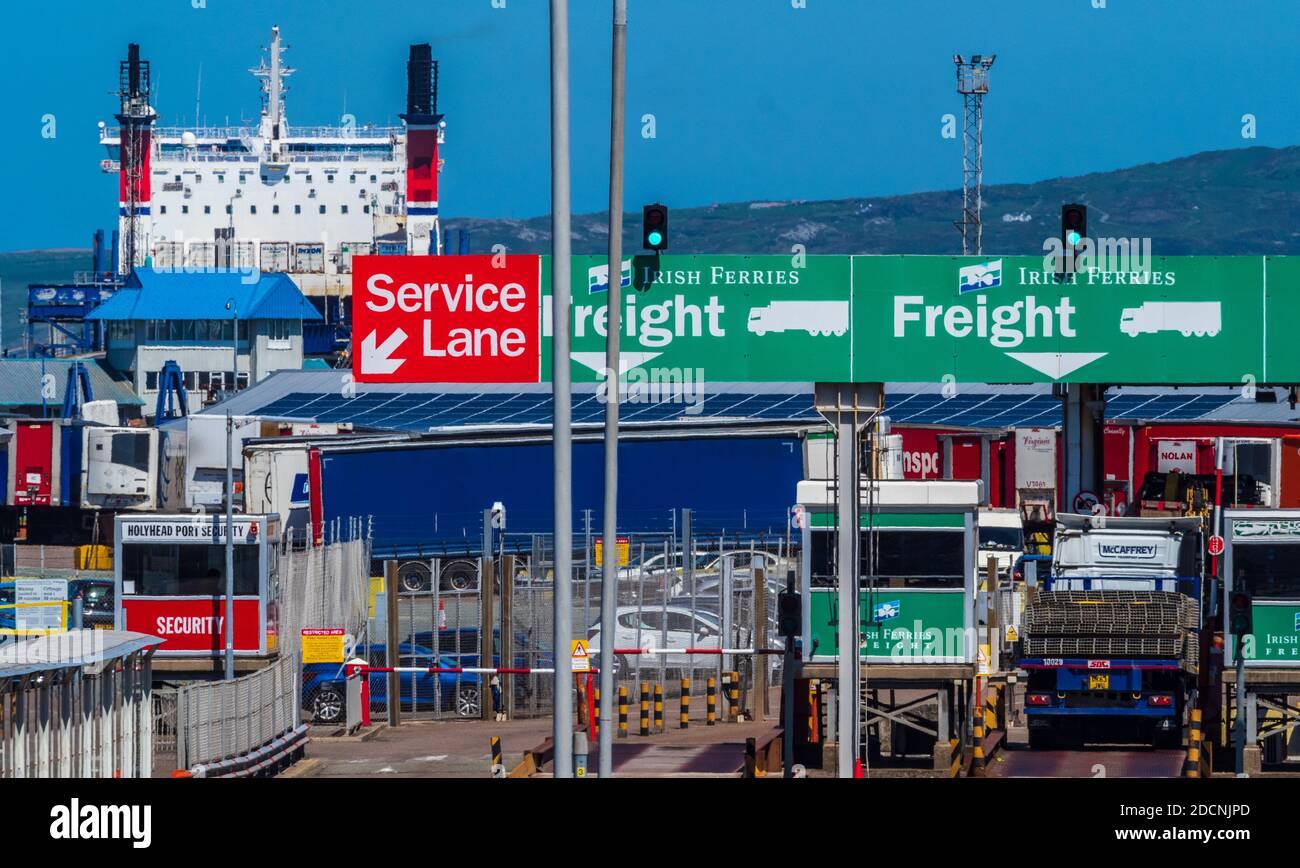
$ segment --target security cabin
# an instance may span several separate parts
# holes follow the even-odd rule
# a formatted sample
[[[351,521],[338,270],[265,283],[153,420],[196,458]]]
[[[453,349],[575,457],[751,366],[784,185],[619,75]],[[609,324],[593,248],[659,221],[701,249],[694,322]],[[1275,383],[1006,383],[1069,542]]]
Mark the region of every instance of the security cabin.
[[[860,658],[867,664],[973,664],[975,657],[972,626],[976,588],[976,561],[979,506],[984,499],[982,481],[881,480],[863,483],[859,513]],[[832,481],[806,480],[798,484],[798,502],[803,511],[802,546],[804,551],[802,585],[805,602],[803,649],[805,663],[832,662],[838,655],[837,537],[836,492]]]

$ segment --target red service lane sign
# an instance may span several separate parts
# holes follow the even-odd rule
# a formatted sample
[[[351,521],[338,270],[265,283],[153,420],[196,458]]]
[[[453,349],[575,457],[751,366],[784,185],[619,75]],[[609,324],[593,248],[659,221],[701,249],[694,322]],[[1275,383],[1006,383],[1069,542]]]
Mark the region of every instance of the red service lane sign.
[[[353,258],[353,374],[356,382],[429,383],[535,383],[540,381],[540,257],[535,255],[479,256],[366,256]]]
[[[1224,550],[1225,544],[1224,538],[1219,535],[1213,535],[1209,538],[1207,547],[1210,555],[1214,556],[1218,556],[1222,554]]]

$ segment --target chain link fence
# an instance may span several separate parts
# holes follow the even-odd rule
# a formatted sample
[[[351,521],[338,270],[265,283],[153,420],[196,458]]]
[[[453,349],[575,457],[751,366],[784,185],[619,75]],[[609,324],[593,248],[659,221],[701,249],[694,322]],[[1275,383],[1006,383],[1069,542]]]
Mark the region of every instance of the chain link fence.
[[[674,513],[672,530],[621,532],[615,545],[618,577],[614,646],[670,650],[667,654],[617,656],[616,677],[636,705],[641,680],[659,684],[676,721],[683,679],[689,679],[691,719],[705,719],[707,680],[714,679],[719,719],[726,713],[728,673],[737,672],[740,703],[754,715],[775,714],[762,687],[780,683],[780,655],[686,655],[684,648],[776,648],[776,596],[798,563],[788,534],[744,530],[689,536],[690,511]],[[389,653],[383,600],[372,610],[362,655],[372,666],[554,668],[557,651],[554,646],[555,551],[551,534],[494,533],[491,594],[482,594],[480,559],[470,555],[396,559],[399,652]],[[546,717],[554,711],[554,681],[550,674],[503,674],[498,677],[456,673],[400,673],[401,715],[417,719],[477,718],[498,710],[511,718]],[[603,543],[589,512],[582,511],[574,537],[570,616],[574,638],[587,638],[597,650],[607,633],[601,623]],[[387,714],[388,674],[370,675],[371,716]],[[485,597],[490,597],[491,656],[485,655],[482,645]],[[586,694],[585,678],[575,684]],[[756,590],[755,575],[764,578]]]

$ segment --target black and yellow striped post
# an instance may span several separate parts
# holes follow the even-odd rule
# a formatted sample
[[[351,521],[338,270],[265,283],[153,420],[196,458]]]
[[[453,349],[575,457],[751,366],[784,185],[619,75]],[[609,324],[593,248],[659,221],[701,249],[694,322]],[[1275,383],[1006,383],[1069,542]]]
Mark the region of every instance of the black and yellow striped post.
[[[810,743],[815,744],[820,743],[819,726],[820,722],[819,683],[817,679],[808,679],[808,699],[809,707],[808,730]]]
[[[620,686],[618,689],[618,711],[619,715],[618,732],[619,737],[628,737],[628,718],[629,714],[628,705],[628,691],[626,686]]]
[[[680,681],[680,713],[679,717],[680,729],[685,729],[689,727],[690,692],[691,686],[691,682],[689,678],[682,678]]]
[[[640,685],[640,727],[639,731],[641,736],[648,736],[650,733],[650,696],[649,683],[643,681]]]
[[[766,769],[759,766],[757,755],[756,739],[752,737],[746,739],[746,748],[744,772],[744,778],[753,778],[764,777],[766,773]]]
[[[1184,776],[1190,778],[1200,778],[1202,735],[1201,731],[1202,719],[1202,712],[1200,708],[1192,708],[1190,714],[1189,740],[1184,769]]]
[[[982,712],[975,715],[973,738],[973,746],[971,776],[976,777],[983,777],[985,773],[985,759],[983,746],[985,735],[985,716]]]
[[[495,778],[502,778],[506,777],[506,772],[504,764],[500,737],[492,736],[490,740],[491,750],[491,758],[490,777]]]
[[[590,724],[590,730],[593,735],[598,736],[599,732],[600,708],[601,696],[599,687],[593,687],[593,718]]]
[[[655,683],[654,688],[654,732],[665,732],[664,715],[664,710],[663,687],[661,683]]]
[[[709,677],[706,682],[706,725],[711,726],[716,725],[716,701],[717,687],[715,678]]]
[[[728,713],[730,722],[739,723],[740,699],[739,701],[740,685],[739,673],[733,670],[729,674],[728,696],[729,706]]]
[[[987,731],[995,730],[1000,728],[999,713],[1001,688],[995,685],[987,687],[985,695],[984,723]]]

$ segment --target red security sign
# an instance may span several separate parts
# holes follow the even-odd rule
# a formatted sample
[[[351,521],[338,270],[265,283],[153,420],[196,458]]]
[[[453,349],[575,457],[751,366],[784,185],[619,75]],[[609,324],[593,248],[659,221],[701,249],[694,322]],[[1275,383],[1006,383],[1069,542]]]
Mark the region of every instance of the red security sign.
[[[540,379],[540,258],[534,255],[484,256],[369,256],[353,258],[353,375],[357,382],[435,383],[537,383]]]
[[[165,640],[158,653],[164,655],[175,652],[195,654],[219,654],[225,650],[225,602],[223,597],[164,598],[127,595],[122,598],[124,629],[158,637]],[[262,652],[258,598],[236,598],[234,602],[234,652],[244,654]]]
[[[1209,537],[1207,546],[1209,554],[1213,556],[1218,556],[1223,553],[1225,545],[1225,541],[1223,537],[1217,534]]]

